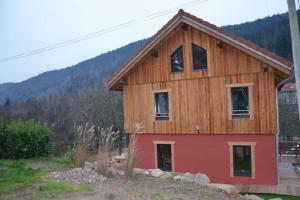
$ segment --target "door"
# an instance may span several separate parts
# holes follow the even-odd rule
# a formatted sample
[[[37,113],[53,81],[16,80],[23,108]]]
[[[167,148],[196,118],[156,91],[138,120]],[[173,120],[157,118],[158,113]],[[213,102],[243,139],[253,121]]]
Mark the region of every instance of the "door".
[[[157,144],[157,168],[158,168],[164,171],[172,171],[172,153],[171,144]]]

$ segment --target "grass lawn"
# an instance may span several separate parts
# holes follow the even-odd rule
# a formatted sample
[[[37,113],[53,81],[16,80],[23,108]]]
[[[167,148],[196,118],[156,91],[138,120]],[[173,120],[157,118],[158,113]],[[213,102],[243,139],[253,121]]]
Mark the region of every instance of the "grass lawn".
[[[282,195],[280,194],[269,194],[255,193],[250,193],[252,194],[256,195],[264,199],[265,200],[267,200],[275,198],[281,198],[283,200],[299,200],[300,198],[299,196]],[[247,194],[251,194],[249,193],[247,193]]]
[[[2,195],[3,196],[18,192],[22,193],[24,189],[28,188],[31,193],[33,199],[46,199],[50,197],[56,196],[63,193],[70,192],[81,192],[93,190],[91,185],[79,185],[79,186],[66,183],[58,182],[46,176],[52,171],[57,171],[67,169],[72,166],[71,161],[65,156],[61,157],[44,158],[37,160],[0,160],[0,200]],[[31,166],[38,162],[43,162],[53,164],[55,168],[36,169],[29,166]]]

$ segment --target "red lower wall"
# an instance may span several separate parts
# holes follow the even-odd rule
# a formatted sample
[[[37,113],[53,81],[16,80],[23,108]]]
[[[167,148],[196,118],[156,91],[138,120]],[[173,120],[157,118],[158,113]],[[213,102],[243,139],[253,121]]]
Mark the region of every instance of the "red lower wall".
[[[208,175],[213,183],[230,183],[253,184],[277,184],[276,152],[276,140],[274,135],[203,135],[196,135],[154,134],[137,135],[137,147],[140,153],[140,157],[138,167],[143,168],[155,168],[154,146],[153,141],[157,140],[162,141],[175,141],[174,149],[175,171],[178,172],[188,172],[195,173],[200,172]],[[230,177],[230,163],[228,141],[249,142],[256,142],[255,151],[255,158],[256,178],[254,179],[247,177]]]

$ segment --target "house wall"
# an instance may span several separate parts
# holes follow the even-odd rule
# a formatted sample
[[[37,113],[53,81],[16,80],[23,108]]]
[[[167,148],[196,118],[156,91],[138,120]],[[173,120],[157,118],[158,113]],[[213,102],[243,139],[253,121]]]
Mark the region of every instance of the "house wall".
[[[197,133],[196,125],[200,128],[199,132],[203,134],[212,134],[216,133],[229,134],[275,134],[276,130],[276,111],[275,102],[274,81],[272,72],[261,73],[242,75],[237,75],[209,78],[172,81],[157,83],[124,86],[123,90],[124,106],[124,114],[125,130],[129,133],[136,132],[135,127],[136,123],[141,123],[145,126],[141,132],[146,133],[186,134]],[[253,120],[247,119],[234,119],[230,120],[228,116],[229,112],[228,97],[226,85],[233,83],[253,83],[253,90],[252,94],[253,100]],[[170,109],[171,119],[158,121],[154,120],[154,97],[153,90],[169,89]]]
[[[199,132],[205,134],[212,134],[216,133],[229,134],[276,134],[276,113],[275,94],[274,71],[267,65],[229,45],[223,44],[222,48],[217,47],[217,40],[210,36],[193,28],[189,27],[188,32],[178,28],[164,40],[155,48],[158,52],[158,57],[154,57],[149,55],[130,72],[123,86],[124,120],[125,131],[129,133],[136,132],[136,123],[142,123],[144,126],[143,133],[188,134],[193,134],[197,133],[196,125],[200,128]],[[236,83],[253,83],[253,120],[245,119],[236,119],[230,120],[228,117],[228,99],[226,85]],[[161,89],[170,89],[170,100],[171,120],[167,121],[154,121],[154,96],[153,91]],[[192,50],[191,46],[192,42],[202,47],[207,49],[208,61],[208,70],[196,72],[192,70]],[[185,68],[183,73],[171,73],[170,66],[170,56],[181,44],[184,48],[184,66]]]
[[[143,135],[137,135],[137,147],[139,154],[139,160],[138,167],[147,169],[152,168],[156,168],[155,163],[154,146],[153,141],[174,141],[174,171],[179,172],[202,173],[207,174],[213,183],[228,183],[251,184],[277,184],[276,152],[275,143],[275,136],[271,135],[254,135],[250,134],[242,135],[225,135],[221,134],[213,135],[189,135],[167,134],[147,134]],[[255,159],[255,178],[247,177],[230,177],[230,155],[228,142],[256,142],[254,155]]]

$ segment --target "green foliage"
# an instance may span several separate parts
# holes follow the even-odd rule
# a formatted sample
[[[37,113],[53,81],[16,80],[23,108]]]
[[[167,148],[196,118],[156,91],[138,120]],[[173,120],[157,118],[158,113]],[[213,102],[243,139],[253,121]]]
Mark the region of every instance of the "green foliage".
[[[42,160],[37,160],[0,160],[0,200],[2,195],[4,195],[21,190],[22,189],[30,187],[30,191],[31,199],[47,199],[52,198],[64,193],[69,192],[85,192],[93,190],[93,186],[87,184],[77,185],[73,185],[68,183],[60,182],[56,180],[52,179],[46,175],[55,169],[33,169],[27,166],[34,165],[38,161]],[[59,157],[45,157],[41,159],[46,161],[51,162],[62,161],[62,164],[67,164],[66,159],[63,156]]]
[[[30,158],[44,156],[51,154],[53,145],[52,144],[52,130],[47,126],[38,122],[30,121],[24,122],[20,121],[5,123],[0,124],[0,158]]]
[[[258,196],[264,199],[265,200],[273,199],[278,198],[282,199],[283,200],[298,200],[300,199],[299,196],[284,195],[280,194],[267,194],[257,193],[253,193],[253,194]]]
[[[27,162],[23,160],[14,161],[12,160],[0,160],[0,194],[15,190],[21,187],[25,187],[38,180],[42,174],[42,171],[39,169],[33,169],[25,167],[25,166]]]

